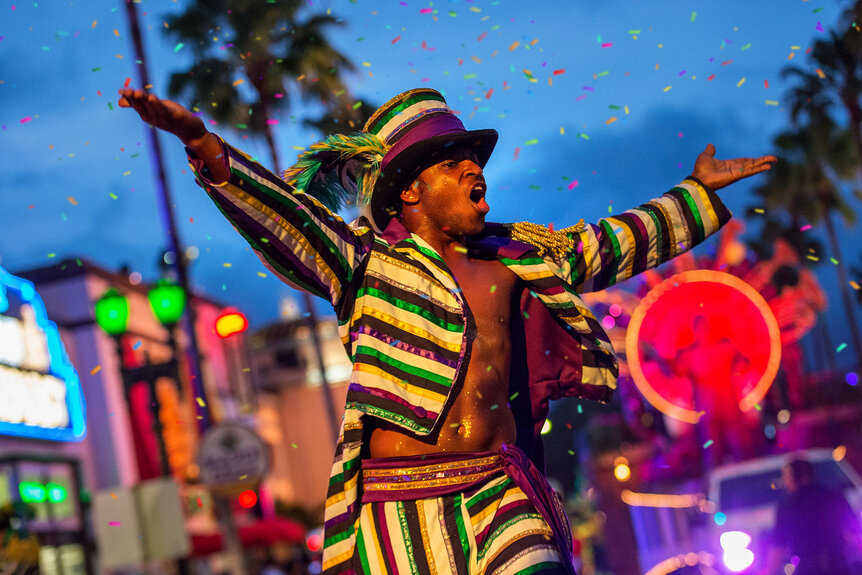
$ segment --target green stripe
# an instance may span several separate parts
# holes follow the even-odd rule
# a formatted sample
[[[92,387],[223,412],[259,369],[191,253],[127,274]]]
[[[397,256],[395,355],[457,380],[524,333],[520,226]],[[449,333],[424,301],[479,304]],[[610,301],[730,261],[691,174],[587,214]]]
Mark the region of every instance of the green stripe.
[[[405,507],[405,503],[399,500],[396,504],[400,526],[402,533],[402,539],[405,544],[410,567],[411,571],[411,575],[419,575],[419,570],[414,558],[412,540],[407,523]],[[416,502],[411,501],[410,505],[416,505]]]
[[[650,209],[639,207],[636,210],[648,214],[651,218],[653,220],[656,231],[655,235],[656,241],[655,240],[656,250],[656,266],[662,263],[662,229],[657,215],[656,214],[654,209]],[[647,238],[647,249],[649,249],[649,238]],[[649,258],[649,253],[647,253],[647,263]],[[651,267],[647,264],[647,268]]]
[[[336,534],[329,537],[324,540],[324,547],[328,547],[348,538],[350,535],[352,530],[349,525],[348,528]],[[361,532],[359,532],[358,537],[361,537]]]
[[[544,263],[544,259],[540,258],[511,259],[507,258],[498,258],[499,261],[505,265],[510,267],[513,266],[528,266],[540,264]]]
[[[441,96],[428,92],[422,92],[410,97],[394,107],[384,115],[380,117],[373,127],[367,130],[376,136],[379,132],[392,118],[403,110],[419,102],[429,100],[434,100],[442,102],[445,104],[445,100]]]
[[[362,565],[363,573],[371,573],[371,572],[367,555],[365,548],[363,533],[362,529],[356,529],[356,539],[355,543],[354,554],[358,554]]]
[[[465,563],[468,567],[470,565],[469,556],[469,542],[464,523],[464,519],[460,510],[462,504],[463,498],[462,494],[458,493],[454,499],[455,519],[458,531],[459,538],[461,543],[462,551],[465,557]]]
[[[448,388],[452,386],[452,380],[439,375],[433,372],[420,368],[411,365],[393,358],[374,348],[368,346],[360,345],[357,346],[356,355],[363,354],[369,355],[377,358],[387,364],[402,370],[413,375],[435,382]]]
[[[418,251],[424,255],[434,260],[445,263],[442,257],[435,251],[427,248],[416,243],[414,240],[410,239],[405,241],[410,244]]]
[[[231,167],[232,174],[255,187],[259,191],[283,205],[292,215],[288,218],[281,214],[278,215],[293,225],[307,240],[312,240],[311,235],[321,243],[317,245],[310,241],[318,253],[322,254],[328,251],[337,257],[338,264],[342,266],[341,274],[337,270],[333,270],[343,285],[349,282],[352,274],[352,269],[343,255],[337,248],[332,240],[322,230],[326,226],[320,217],[318,222],[313,219],[302,209],[297,209],[298,205],[311,209],[320,209],[315,206],[306,206],[299,198],[271,188],[251,178],[246,174]],[[302,220],[302,225],[298,225],[294,218]]]
[[[467,504],[468,509],[474,508],[476,504],[481,502],[488,498],[496,495],[509,487],[512,482],[510,481],[505,481],[499,485],[484,491],[474,496]]]
[[[696,202],[689,191],[683,188],[673,188],[681,192],[688,206],[696,221],[698,228],[698,233],[696,238],[693,238],[693,243],[699,243],[704,240],[705,230],[701,214]]]
[[[360,463],[359,459],[344,459],[342,466],[343,471],[337,474],[331,476],[329,481],[330,485],[337,483],[343,480],[345,476],[345,473],[349,472],[352,468],[357,467]]]
[[[614,250],[614,256],[609,266],[609,279],[606,286],[611,286],[616,284],[618,271],[618,265],[621,258],[621,251],[619,242],[609,222],[605,220],[601,220],[600,223],[611,243]],[[596,255],[601,258],[601,253]]]
[[[356,298],[357,300],[363,296],[367,295],[381,299],[388,302],[400,309],[410,312],[423,318],[450,332],[459,333],[463,333],[464,326],[447,322],[440,318],[435,317],[432,312],[414,304],[411,304],[375,288],[364,286],[358,290]]]
[[[316,296],[320,297],[329,301],[330,297],[329,293],[320,291],[320,286],[308,284],[307,282],[299,280],[293,272],[284,267],[269,254],[264,246],[269,246],[270,242],[265,244],[257,241],[244,230],[237,220],[230,216],[224,207],[219,203],[220,196],[212,195],[215,205],[240,234],[250,245],[252,249],[261,254],[266,260],[278,273],[287,278],[298,287]]]

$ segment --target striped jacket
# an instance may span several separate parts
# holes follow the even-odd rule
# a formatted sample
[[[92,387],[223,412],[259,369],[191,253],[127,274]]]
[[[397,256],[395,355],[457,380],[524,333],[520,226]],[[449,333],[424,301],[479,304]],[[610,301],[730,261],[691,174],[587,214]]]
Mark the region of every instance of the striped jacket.
[[[340,336],[353,364],[341,432],[336,448],[326,503],[323,565],[325,573],[350,573],[361,488],[358,484],[365,416],[375,416],[420,437],[431,433],[454,398],[453,390],[465,372],[475,328],[457,281],[440,255],[418,236],[407,231],[396,218],[378,235],[363,219],[349,225],[308,194],[299,193],[243,153],[226,144],[224,157],[231,174],[229,182],[214,185],[200,159],[190,158],[199,182],[268,268],[284,282],[328,300],[337,314]],[[512,226],[488,223],[482,234],[468,241],[467,250],[492,254],[526,284],[519,314],[513,314],[512,353],[512,410],[517,421],[519,446],[538,462],[542,459],[538,437],[550,400],[570,395],[607,402],[616,384],[618,366],[609,338],[577,293],[603,289],[657,265],[698,244],[729,220],[730,213],[712,191],[691,178],[665,194],[636,208],[567,233],[572,249],[563,257],[539,256],[540,247],[511,239]]]

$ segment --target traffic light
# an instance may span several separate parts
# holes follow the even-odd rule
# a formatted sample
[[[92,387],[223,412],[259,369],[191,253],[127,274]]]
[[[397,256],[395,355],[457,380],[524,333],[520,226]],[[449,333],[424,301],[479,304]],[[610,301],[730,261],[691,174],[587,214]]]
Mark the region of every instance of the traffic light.
[[[222,313],[216,320],[216,333],[222,338],[226,338],[232,335],[243,332],[247,329],[248,325],[246,317],[240,312],[234,309],[229,309]]]
[[[258,497],[257,493],[253,490],[248,489],[239,494],[239,499],[238,499],[240,506],[246,509],[251,509],[256,505],[258,501]]]

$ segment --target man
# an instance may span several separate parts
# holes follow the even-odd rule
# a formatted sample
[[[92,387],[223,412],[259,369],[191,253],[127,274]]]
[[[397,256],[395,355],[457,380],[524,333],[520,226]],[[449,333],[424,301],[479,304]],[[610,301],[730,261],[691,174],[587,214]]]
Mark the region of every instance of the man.
[[[543,461],[539,434],[551,399],[573,395],[607,402],[619,371],[608,337],[575,292],[601,289],[658,264],[700,242],[731,217],[713,190],[768,168],[774,157],[717,161],[711,144],[698,158],[693,177],[658,200],[596,225],[579,225],[556,231],[527,223],[504,225],[484,222],[489,209],[483,169],[498,139],[495,130],[467,131],[437,91],[421,88],[400,94],[376,110],[360,134],[332,136],[310,147],[282,180],[207,131],[201,121],[182,107],[139,90],[121,90],[120,106],[134,108],[146,122],[177,135],[185,143],[200,184],[264,262],[280,279],[330,301],[338,318],[342,339],[354,365],[327,498],[323,569],[329,573],[574,573],[570,530],[560,501],[534,463]],[[333,214],[339,196],[356,200],[362,215],[350,225]]]
[[[787,494],[776,509],[772,546],[766,571],[769,575],[787,572],[781,568],[787,563],[794,565],[794,575],[850,575],[852,572],[847,553],[851,546],[859,544],[861,532],[859,519],[842,494],[816,484],[813,464],[803,458],[795,458],[782,468],[782,478]]]

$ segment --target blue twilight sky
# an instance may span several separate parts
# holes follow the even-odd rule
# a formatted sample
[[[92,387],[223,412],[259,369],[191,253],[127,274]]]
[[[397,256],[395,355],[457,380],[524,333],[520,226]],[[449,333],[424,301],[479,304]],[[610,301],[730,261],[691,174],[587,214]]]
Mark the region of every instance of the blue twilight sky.
[[[330,10],[346,23],[331,39],[358,67],[349,80],[356,97],[378,105],[402,90],[425,85],[441,90],[469,128],[497,128],[501,138],[487,168],[491,220],[529,220],[563,226],[620,211],[662,193],[689,173],[696,155],[711,141],[721,158],[772,153],[771,138],[788,124],[781,70],[791,59],[804,65],[806,48],[840,19],[843,3],[833,0],[593,0],[526,2],[510,0],[441,0],[431,1],[308,0],[309,10]],[[133,113],[116,107],[116,91],[129,77],[135,82],[134,57],[121,0],[50,0],[4,3],[0,10],[0,264],[13,272],[80,255],[112,269],[125,263],[149,280],[157,276],[156,258],[164,245],[144,127]],[[183,242],[201,251],[191,270],[193,285],[220,301],[241,307],[255,328],[277,319],[279,298],[292,292],[268,273],[193,181],[180,143],[164,135],[162,139]],[[164,16],[181,10],[186,0],[146,0],[139,3],[154,92],[165,96],[169,74],[188,65],[192,52],[164,34]],[[277,133],[284,166],[316,137],[298,122],[307,109],[297,106],[278,120]],[[818,273],[829,295],[834,342],[848,341],[833,270],[825,263]],[[209,127],[269,164],[266,146],[226,127]],[[752,180],[722,191],[727,205],[740,216],[750,204]],[[841,225],[847,261],[858,260],[860,247],[853,230]],[[850,345],[838,358],[849,366]]]

